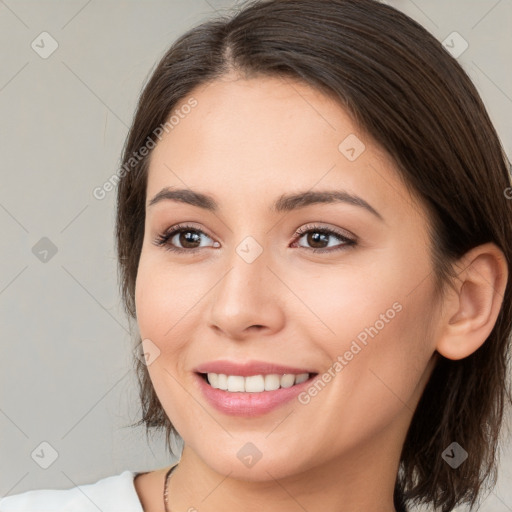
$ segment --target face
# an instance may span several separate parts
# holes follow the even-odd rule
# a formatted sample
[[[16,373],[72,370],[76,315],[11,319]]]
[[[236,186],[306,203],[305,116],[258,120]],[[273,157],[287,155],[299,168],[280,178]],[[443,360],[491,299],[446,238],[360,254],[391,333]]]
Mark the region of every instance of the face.
[[[153,150],[148,174],[145,231],[136,284],[137,321],[146,352],[150,352],[149,375],[166,413],[190,450],[217,472],[254,480],[291,475],[325,462],[387,459],[399,450],[418,400],[432,370],[437,312],[425,211],[400,182],[392,159],[353,123],[340,104],[306,85],[278,78],[240,78],[226,76],[196,90],[175,108],[182,114]],[[190,191],[210,196],[206,203],[191,199]],[[226,378],[209,375],[216,389],[206,382],[202,373],[225,374]],[[186,188],[189,198],[164,193]]]

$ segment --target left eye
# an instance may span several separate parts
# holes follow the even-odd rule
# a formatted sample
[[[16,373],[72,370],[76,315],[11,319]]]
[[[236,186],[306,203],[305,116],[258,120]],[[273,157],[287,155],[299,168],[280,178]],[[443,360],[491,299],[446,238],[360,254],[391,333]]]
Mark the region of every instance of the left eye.
[[[330,252],[347,248],[356,245],[357,242],[353,239],[348,237],[343,234],[329,228],[308,225],[296,231],[295,236],[295,240],[301,240],[307,235],[305,239],[308,243],[313,245],[313,247],[306,247],[303,245],[294,245],[305,249],[309,249],[313,252]],[[185,225],[178,225],[169,230],[159,235],[154,242],[156,246],[164,246],[166,250],[183,253],[188,252],[194,252],[209,245],[201,245],[201,236],[209,237],[202,231],[194,227]],[[329,238],[337,238],[341,243],[329,245]],[[215,241],[211,246],[216,247],[221,246]],[[181,247],[177,247],[175,243],[181,244]],[[327,246],[317,247],[321,246],[327,242]]]
[[[296,235],[298,235],[298,241],[306,236],[305,240],[309,244],[314,246],[309,249],[313,252],[330,252],[347,248],[356,245],[356,240],[349,237],[330,228],[309,225],[297,230]],[[343,243],[334,244],[334,247],[329,244],[329,238],[336,238]],[[326,242],[327,242],[327,246],[322,246]],[[318,243],[319,244],[323,247],[318,247]],[[304,247],[303,245],[299,245],[299,247]]]

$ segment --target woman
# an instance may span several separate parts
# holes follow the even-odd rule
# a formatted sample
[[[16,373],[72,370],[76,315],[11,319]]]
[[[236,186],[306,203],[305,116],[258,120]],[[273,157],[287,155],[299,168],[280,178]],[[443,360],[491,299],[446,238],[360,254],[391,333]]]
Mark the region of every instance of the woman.
[[[97,509],[153,512],[159,510],[402,511],[419,502],[446,512],[463,503],[475,504],[496,470],[496,450],[505,406],[510,400],[506,365],[512,321],[511,262],[512,191],[507,159],[476,89],[455,59],[425,29],[392,7],[369,0],[274,0],[249,3],[234,17],[212,20],[186,33],[165,54],[143,90],[125,147],[119,176],[116,238],[123,296],[128,315],[137,321],[143,358],[137,360],[143,410],[142,425],[165,429],[168,445],[175,434],[184,442],[178,465],[143,474],[127,472],[82,488]],[[34,491],[2,500],[0,510],[24,510],[42,503],[68,510],[82,499],[76,489],[63,491]]]

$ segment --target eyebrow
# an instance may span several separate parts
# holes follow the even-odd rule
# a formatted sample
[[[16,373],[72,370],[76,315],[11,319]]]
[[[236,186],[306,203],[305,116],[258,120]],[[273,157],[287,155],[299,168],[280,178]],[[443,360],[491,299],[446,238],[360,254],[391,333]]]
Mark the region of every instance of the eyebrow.
[[[283,212],[288,212],[319,203],[346,203],[366,209],[368,211],[378,218],[383,221],[383,216],[367,202],[360,197],[342,190],[327,190],[323,191],[308,191],[281,195],[271,207],[271,211],[278,213]],[[219,211],[219,206],[212,196],[188,189],[174,189],[169,187],[165,187],[153,197],[147,206],[150,207],[162,201],[167,200],[180,202],[192,205],[215,213]]]

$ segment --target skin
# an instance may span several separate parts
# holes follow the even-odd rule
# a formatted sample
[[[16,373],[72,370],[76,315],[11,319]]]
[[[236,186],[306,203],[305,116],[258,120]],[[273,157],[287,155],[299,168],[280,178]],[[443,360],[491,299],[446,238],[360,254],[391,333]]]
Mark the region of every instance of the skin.
[[[474,249],[458,264],[459,278],[442,303],[435,295],[427,234],[428,219],[420,200],[411,196],[398,178],[393,160],[355,124],[341,106],[323,94],[299,82],[273,77],[242,78],[229,74],[191,93],[199,104],[160,140],[152,154],[148,175],[145,232],[136,285],[137,319],[142,340],[148,339],[161,353],[147,369],[163,408],[185,442],[182,458],[169,483],[170,510],[231,511],[394,511],[393,492],[401,448],[415,408],[439,355],[458,360],[472,353],[485,341],[497,318],[507,277],[506,265],[499,249],[490,243]],[[213,409],[197,389],[193,368],[202,363],[218,359],[255,359],[326,372],[366,327],[373,326],[397,301],[402,308],[307,405],[294,400],[256,419],[229,416]],[[345,203],[317,204],[286,213],[273,213],[268,208],[283,193],[319,190],[347,190],[362,197],[382,215],[383,221],[361,207]],[[157,236],[178,223],[190,223],[203,232],[200,252],[176,254],[152,243]],[[175,200],[147,204],[163,187],[189,188],[212,195],[221,207],[216,214]],[[165,468],[138,477],[134,482],[145,512],[161,510]],[[311,224],[337,229],[357,238],[357,245],[334,251],[344,243],[333,234],[316,246],[308,235],[294,236],[296,229]],[[236,247],[249,235],[261,245],[262,252],[250,265],[236,253]],[[364,143],[365,150],[352,162],[337,147],[351,133]],[[263,454],[254,466],[247,468],[235,454],[249,441]],[[313,253],[311,248],[328,246],[331,252]],[[186,244],[184,237],[174,236],[174,245]]]

